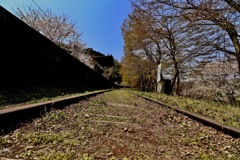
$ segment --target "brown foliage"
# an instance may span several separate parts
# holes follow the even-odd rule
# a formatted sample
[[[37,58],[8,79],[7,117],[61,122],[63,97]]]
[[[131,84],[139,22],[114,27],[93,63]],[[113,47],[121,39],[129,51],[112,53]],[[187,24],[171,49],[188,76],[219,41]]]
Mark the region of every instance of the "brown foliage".
[[[154,70],[156,69],[151,67],[150,62],[146,59],[144,60],[138,56],[132,53],[128,53],[124,55],[124,56],[121,63],[120,73],[122,76],[123,80],[123,84],[132,86],[141,90],[148,91],[154,91],[156,87],[155,84],[155,76],[154,72],[157,72]]]

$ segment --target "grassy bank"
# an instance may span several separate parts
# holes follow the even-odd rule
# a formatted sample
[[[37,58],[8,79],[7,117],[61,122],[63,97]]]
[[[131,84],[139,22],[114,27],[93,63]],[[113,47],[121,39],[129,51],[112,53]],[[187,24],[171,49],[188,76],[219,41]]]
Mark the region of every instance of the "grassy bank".
[[[188,111],[206,116],[216,120],[223,123],[224,124],[232,126],[238,128],[240,128],[240,106],[238,107],[234,107],[230,105],[226,105],[219,103],[211,101],[198,100],[179,96],[167,96],[169,95],[155,93],[147,92],[134,91],[134,92],[144,96],[146,96],[155,100],[160,101],[169,105],[177,107]]]

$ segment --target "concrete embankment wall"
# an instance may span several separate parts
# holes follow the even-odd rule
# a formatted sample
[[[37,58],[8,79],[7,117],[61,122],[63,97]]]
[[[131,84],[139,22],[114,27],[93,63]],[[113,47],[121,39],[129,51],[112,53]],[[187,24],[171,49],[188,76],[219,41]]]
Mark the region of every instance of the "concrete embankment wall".
[[[0,5],[0,36],[1,34],[0,43],[0,73],[1,81],[0,85],[21,84],[27,85],[36,84],[44,84],[67,85],[86,86],[100,88],[109,88],[113,86],[113,84],[103,77],[85,65],[65,51],[59,47],[57,45],[29,26],[2,7]]]

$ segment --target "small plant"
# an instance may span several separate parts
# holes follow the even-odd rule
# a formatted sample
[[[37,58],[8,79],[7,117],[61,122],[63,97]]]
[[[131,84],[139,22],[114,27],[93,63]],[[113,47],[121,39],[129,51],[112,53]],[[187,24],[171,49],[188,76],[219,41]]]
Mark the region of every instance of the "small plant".
[[[82,155],[81,160],[93,160],[93,157],[92,157],[87,154],[83,154],[83,157]]]
[[[73,158],[76,153],[74,152],[67,153],[59,151],[57,151],[53,150],[52,152],[48,153],[47,154],[47,155],[40,156],[39,159],[44,160],[66,160],[73,159]]]
[[[2,147],[7,144],[6,140],[4,138],[0,137],[0,147]]]
[[[210,155],[205,153],[200,154],[197,158],[196,156],[196,159],[203,160],[212,160],[214,158]]]
[[[47,116],[48,119],[53,119],[55,121],[60,121],[58,120],[65,121],[69,118],[68,117],[65,112],[64,112],[60,110],[52,113],[49,113]]]
[[[34,145],[39,145],[44,144],[55,143],[60,142],[64,140],[64,136],[61,134],[57,134],[41,133],[36,132],[32,134],[27,134],[23,135],[20,137],[19,137],[21,141],[28,141],[28,142],[33,144]]]

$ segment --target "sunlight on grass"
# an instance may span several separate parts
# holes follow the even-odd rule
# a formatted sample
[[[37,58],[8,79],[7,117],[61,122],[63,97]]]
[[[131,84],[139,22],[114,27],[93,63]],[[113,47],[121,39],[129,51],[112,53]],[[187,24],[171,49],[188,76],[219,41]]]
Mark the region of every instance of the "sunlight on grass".
[[[211,101],[198,100],[179,96],[170,96],[163,94],[147,92],[134,91],[134,92],[144,96],[146,96],[158,101],[160,101],[168,105],[174,106],[185,110],[199,114],[201,114],[216,120],[223,123],[224,124],[239,128],[240,128],[240,107],[235,107],[230,105],[226,105],[219,103]]]

